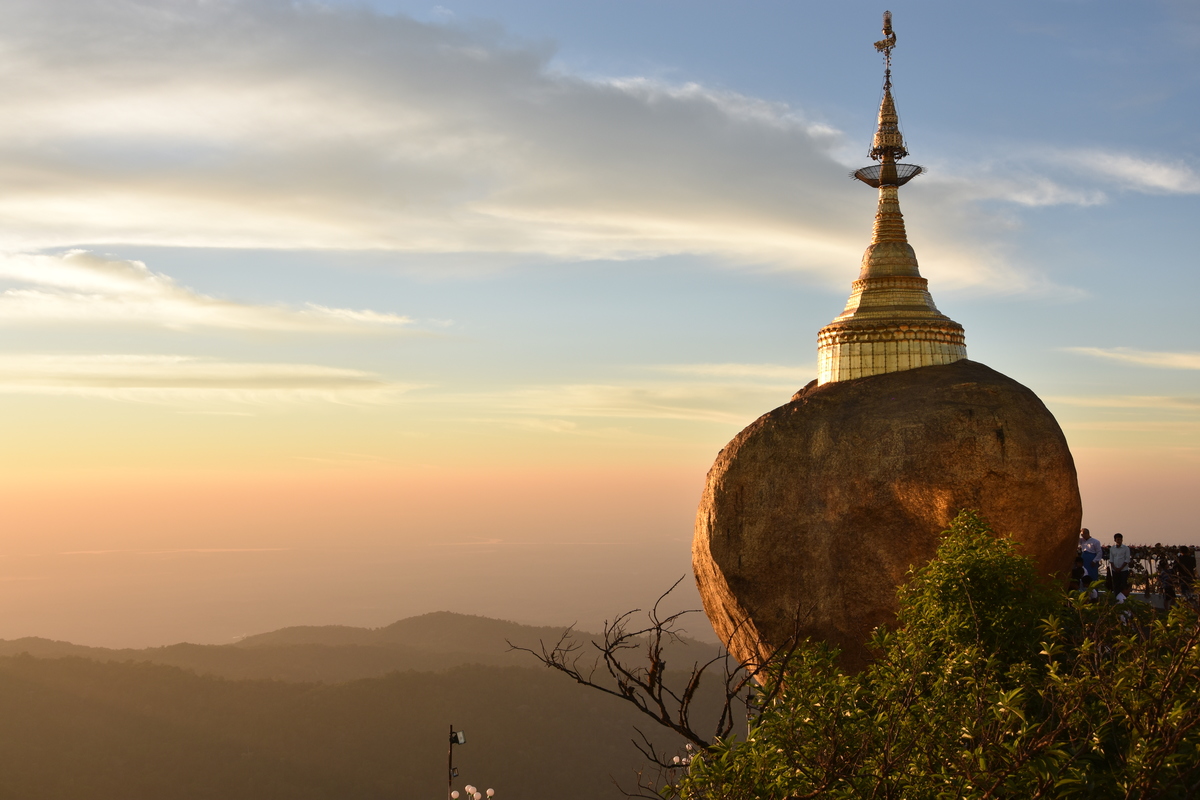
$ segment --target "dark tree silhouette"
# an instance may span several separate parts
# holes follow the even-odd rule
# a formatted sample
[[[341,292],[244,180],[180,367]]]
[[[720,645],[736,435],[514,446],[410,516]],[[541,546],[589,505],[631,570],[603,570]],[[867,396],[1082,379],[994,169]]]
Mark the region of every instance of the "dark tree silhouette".
[[[662,779],[688,764],[690,748],[705,750],[731,736],[740,717],[749,725],[778,693],[778,681],[765,681],[767,669],[789,659],[797,646],[798,636],[763,660],[739,661],[721,647],[716,655],[703,661],[693,660],[686,672],[668,673],[666,658],[668,649],[686,645],[681,620],[700,611],[693,609],[663,615],[659,607],[687,576],[683,576],[661,595],[647,613],[645,624],[634,622],[641,609],[630,610],[605,623],[602,639],[582,639],[572,625],[551,646],[541,640],[539,650],[508,644],[512,650],[527,652],[547,667],[563,673],[576,682],[631,703],[638,711],[684,739],[688,743],[683,755],[672,755],[657,748],[648,734],[636,726],[633,744],[650,763],[654,775],[639,773],[637,791],[626,796],[661,798],[657,791]],[[703,729],[697,717],[716,717],[709,732]],[[710,711],[715,704],[715,713],[704,714],[700,707]]]

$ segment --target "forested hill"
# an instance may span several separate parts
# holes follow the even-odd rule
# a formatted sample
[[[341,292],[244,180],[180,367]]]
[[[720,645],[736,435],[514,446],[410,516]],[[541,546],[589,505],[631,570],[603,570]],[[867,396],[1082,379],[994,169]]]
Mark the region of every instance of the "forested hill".
[[[609,776],[625,778],[628,786],[641,759],[630,743],[636,719],[621,701],[576,685],[555,672],[514,667],[464,666],[436,673],[405,672],[333,685],[219,679],[150,663],[95,661],[72,657],[44,659],[23,655],[0,658],[0,796],[30,800],[179,800],[200,799],[390,800],[445,796],[447,731],[451,723],[467,732],[467,744],[455,749],[462,780],[498,790],[498,798],[620,798]],[[655,736],[664,746],[675,743],[664,734]]]
[[[43,658],[74,656],[101,661],[141,661],[174,666],[204,674],[239,679],[269,679],[309,682],[338,682],[378,676],[403,670],[437,671],[471,663],[504,666],[531,666],[535,663],[528,654],[510,651],[507,642],[536,649],[540,640],[552,645],[563,632],[563,628],[527,626],[490,618],[443,612],[436,612],[398,621],[386,627],[373,629],[344,626],[313,626],[293,627],[253,636],[231,645],[180,644],[146,649],[113,649],[89,647],[37,638],[0,640],[0,656],[24,653]],[[707,658],[717,650],[713,646],[690,642],[683,659]],[[702,617],[697,616],[697,624],[705,624]]]

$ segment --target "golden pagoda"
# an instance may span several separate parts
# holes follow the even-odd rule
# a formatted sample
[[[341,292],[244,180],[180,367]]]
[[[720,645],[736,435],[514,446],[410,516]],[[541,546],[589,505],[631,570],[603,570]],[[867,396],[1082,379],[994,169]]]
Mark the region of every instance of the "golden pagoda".
[[[851,176],[879,190],[879,199],[872,240],[864,254],[860,272],[843,312],[818,333],[818,385],[927,366],[946,364],[966,358],[964,328],[938,311],[928,290],[927,281],[920,275],[914,249],[909,245],[898,200],[898,188],[924,171],[923,167],[898,162],[907,155],[891,90],[891,52],[896,42],[889,11],[884,14],[883,39],[874,45],[885,56],[885,77],[877,130],[869,154],[878,164],[859,169]]]

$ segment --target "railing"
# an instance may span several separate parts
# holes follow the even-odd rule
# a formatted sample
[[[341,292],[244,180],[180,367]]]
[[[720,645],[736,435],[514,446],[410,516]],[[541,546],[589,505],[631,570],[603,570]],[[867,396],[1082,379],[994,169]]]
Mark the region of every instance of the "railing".
[[[1165,593],[1173,587],[1172,581],[1177,581],[1175,565],[1180,550],[1187,550],[1195,557],[1198,548],[1194,546],[1170,546],[1157,543],[1153,545],[1129,545],[1131,560],[1130,573],[1128,581],[1131,589],[1152,593]],[[1107,573],[1110,546],[1106,545],[1102,549],[1102,558]],[[1190,582],[1195,582],[1194,573]]]

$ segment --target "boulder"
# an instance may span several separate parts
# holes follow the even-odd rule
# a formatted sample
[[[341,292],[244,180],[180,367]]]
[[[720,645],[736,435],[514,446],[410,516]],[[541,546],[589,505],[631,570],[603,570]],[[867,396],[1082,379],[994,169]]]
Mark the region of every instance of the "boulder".
[[[762,659],[796,635],[827,641],[841,648],[844,667],[860,669],[869,657],[865,643],[874,627],[894,621],[896,591],[910,568],[927,563],[951,520],[964,508],[980,510],[998,534],[1011,537],[1045,574],[1069,572],[1076,550],[1082,510],[1074,463],[1063,434],[1054,417],[1032,391],[981,363],[961,361],[806,388],[743,430],[719,454],[710,472],[698,512],[693,548],[694,572],[708,617],[731,652],[742,660]]]

